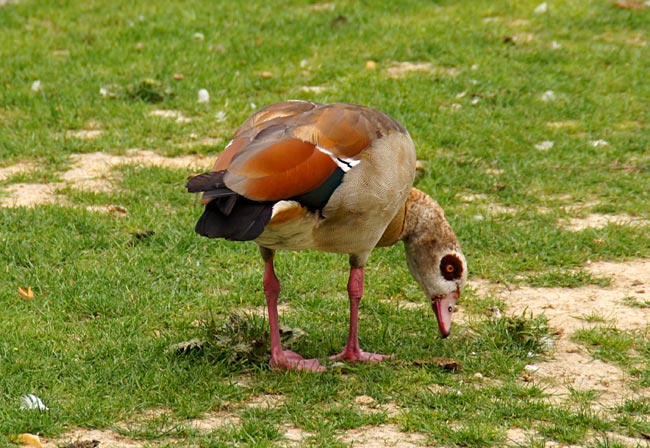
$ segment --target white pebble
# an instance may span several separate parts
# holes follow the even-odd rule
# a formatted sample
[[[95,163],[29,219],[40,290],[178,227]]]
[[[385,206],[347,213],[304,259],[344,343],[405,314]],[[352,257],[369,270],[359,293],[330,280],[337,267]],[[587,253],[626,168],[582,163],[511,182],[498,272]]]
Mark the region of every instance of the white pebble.
[[[35,92],[40,92],[42,89],[42,85],[40,80],[37,80],[33,82],[31,86],[31,90]]]
[[[552,141],[544,141],[535,145],[536,150],[545,151],[552,149],[554,145],[554,142]]]
[[[548,4],[545,2],[543,2],[535,8],[534,12],[537,14],[542,14],[547,12],[548,10]]]
[[[593,140],[589,142],[590,146],[597,148],[605,147],[609,146],[609,143],[607,141],[600,139],[596,140]]]
[[[198,93],[198,102],[201,103],[207,103],[210,101],[210,97],[209,92],[205,89],[200,89]]]
[[[546,90],[541,96],[541,100],[545,102],[548,102],[555,101],[557,98],[556,94],[551,90]]]

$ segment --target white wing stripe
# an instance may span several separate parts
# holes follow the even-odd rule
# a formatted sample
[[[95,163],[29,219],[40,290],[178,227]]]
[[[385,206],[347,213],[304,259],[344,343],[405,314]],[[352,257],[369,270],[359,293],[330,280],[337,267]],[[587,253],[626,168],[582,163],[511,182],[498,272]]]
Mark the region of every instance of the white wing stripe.
[[[345,172],[349,171],[352,168],[360,163],[360,161],[355,159],[338,157],[335,154],[328,150],[319,146],[316,146],[316,149],[325,154],[329,156],[337,165],[340,168]]]

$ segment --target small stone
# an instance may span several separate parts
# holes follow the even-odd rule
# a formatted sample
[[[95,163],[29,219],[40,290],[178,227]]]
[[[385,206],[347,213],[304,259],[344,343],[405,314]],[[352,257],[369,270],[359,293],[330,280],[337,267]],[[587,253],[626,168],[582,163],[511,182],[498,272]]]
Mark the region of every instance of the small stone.
[[[602,139],[597,139],[599,140],[593,140],[589,142],[589,145],[595,148],[600,148],[609,146],[609,143],[606,141]]]
[[[207,103],[210,101],[210,97],[209,92],[205,89],[200,89],[198,93],[198,102],[201,103]]]
[[[138,42],[135,46],[136,51],[143,51],[143,50],[145,47],[144,43],[140,42]]]
[[[178,72],[174,74],[173,77],[174,80],[179,81],[184,79],[184,75],[182,73],[178,73]]]
[[[42,89],[42,84],[40,80],[37,80],[33,82],[31,86],[31,90],[34,92],[40,92]]]
[[[267,79],[273,78],[273,73],[269,71],[263,71],[258,75],[262,78]]]
[[[369,70],[375,70],[377,66],[377,64],[376,62],[372,60],[368,60],[365,64],[365,68]]]
[[[557,98],[556,94],[551,90],[546,90],[541,96],[541,100],[545,102],[548,102],[555,101]]]
[[[530,373],[538,371],[540,367],[536,365],[532,364],[529,364],[524,367],[524,370]]]
[[[547,151],[553,148],[554,144],[554,142],[552,141],[544,141],[535,145],[535,149],[542,151]]]
[[[542,14],[547,12],[548,10],[548,4],[545,2],[543,2],[535,8],[534,12],[537,14]]]
[[[196,41],[203,41],[205,38],[204,34],[199,32],[198,32],[193,35],[193,39]]]

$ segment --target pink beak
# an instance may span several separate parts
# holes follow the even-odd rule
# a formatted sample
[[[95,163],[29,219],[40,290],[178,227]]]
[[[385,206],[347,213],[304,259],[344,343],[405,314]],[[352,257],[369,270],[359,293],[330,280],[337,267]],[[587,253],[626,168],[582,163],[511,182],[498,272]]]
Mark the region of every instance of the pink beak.
[[[432,307],[438,321],[439,327],[443,338],[448,337],[451,331],[451,326],[452,314],[454,311],[460,292],[457,290],[446,295],[436,296],[432,297]]]

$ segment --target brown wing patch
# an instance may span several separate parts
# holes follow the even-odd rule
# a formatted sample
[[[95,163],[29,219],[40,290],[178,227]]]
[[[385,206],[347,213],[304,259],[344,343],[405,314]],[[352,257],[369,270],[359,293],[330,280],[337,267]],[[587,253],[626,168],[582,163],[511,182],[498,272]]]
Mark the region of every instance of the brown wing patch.
[[[306,193],[316,188],[330,176],[337,166],[329,156],[319,151],[311,144],[294,139],[288,139],[265,148],[257,153],[240,165],[239,160],[234,160],[224,178],[227,186],[234,191],[252,200],[261,201],[273,201],[287,199]],[[287,153],[293,154],[295,158],[287,158]]]
[[[219,171],[227,169],[230,166],[232,159],[244,145],[249,140],[243,136],[238,138],[234,138],[219,155],[213,167],[212,171]]]
[[[326,149],[338,156],[348,158],[356,155],[369,145],[376,134],[369,129],[371,124],[359,110],[348,105],[338,104],[328,107],[323,107],[314,111],[311,115],[308,124],[295,127],[294,136]]]
[[[238,129],[235,134],[235,137],[252,132],[253,135],[266,128],[286,118],[298,115],[313,109],[320,105],[316,103],[304,101],[285,101],[272,104],[261,109],[246,120]]]
[[[285,172],[305,162],[311,157],[316,150],[313,144],[292,138],[283,138],[280,134],[277,141],[273,143],[274,138],[268,139],[250,144],[247,152],[241,154],[231,162],[228,171],[238,176],[253,178],[265,177],[277,173]]]
[[[234,138],[218,158],[213,169],[226,171],[224,178],[227,187],[251,200],[268,201],[287,199],[310,192],[327,179],[338,166],[333,157],[352,158],[371,145],[372,141],[393,130],[405,131],[399,124],[385,114],[366,107],[341,103],[325,105],[303,101],[289,101],[270,105],[253,114],[237,131]]]

